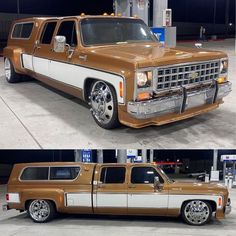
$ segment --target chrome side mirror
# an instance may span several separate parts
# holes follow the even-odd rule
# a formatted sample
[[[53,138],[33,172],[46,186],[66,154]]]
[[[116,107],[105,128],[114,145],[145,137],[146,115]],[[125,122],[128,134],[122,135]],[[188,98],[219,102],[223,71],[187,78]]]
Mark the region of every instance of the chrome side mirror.
[[[53,51],[59,53],[65,52],[66,42],[66,37],[64,36],[55,36],[54,38],[53,47]]]
[[[159,189],[161,184],[160,181],[159,177],[157,176],[155,177],[154,178],[154,187],[155,189]]]

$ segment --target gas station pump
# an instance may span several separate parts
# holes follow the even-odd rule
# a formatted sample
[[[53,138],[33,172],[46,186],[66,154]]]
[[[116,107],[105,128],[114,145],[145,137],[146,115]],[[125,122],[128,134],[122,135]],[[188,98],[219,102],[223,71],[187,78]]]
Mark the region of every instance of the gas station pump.
[[[115,14],[129,17],[136,16],[143,20],[146,24],[150,26],[150,17],[149,13],[150,5],[151,1],[152,1],[153,5],[153,24],[152,30],[161,43],[165,43],[168,47],[176,47],[176,27],[172,27],[172,10],[167,8],[168,4],[168,0],[119,0],[114,0],[113,2],[114,10]]]
[[[223,163],[223,178],[226,186],[228,186],[228,188],[232,188],[232,187],[236,186],[236,155],[223,155],[221,156],[221,160]]]

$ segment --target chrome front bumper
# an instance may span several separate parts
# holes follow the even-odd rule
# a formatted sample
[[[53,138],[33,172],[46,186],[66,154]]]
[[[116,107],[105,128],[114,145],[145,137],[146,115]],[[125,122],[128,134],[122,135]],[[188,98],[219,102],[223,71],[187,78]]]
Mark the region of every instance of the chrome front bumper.
[[[138,119],[145,119],[172,113],[183,113],[186,109],[197,107],[206,104],[211,104],[220,99],[228,95],[231,91],[232,85],[230,82],[227,82],[223,84],[217,84],[213,87],[202,90],[198,90],[189,92],[184,89],[182,95],[176,95],[169,97],[163,97],[151,100],[138,102],[128,102],[127,109],[128,113],[134,117]]]

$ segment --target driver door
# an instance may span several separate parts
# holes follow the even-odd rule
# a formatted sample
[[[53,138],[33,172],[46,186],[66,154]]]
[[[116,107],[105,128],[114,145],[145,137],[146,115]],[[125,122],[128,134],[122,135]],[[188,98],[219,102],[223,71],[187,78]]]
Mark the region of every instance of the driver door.
[[[157,215],[166,215],[168,207],[168,188],[166,184],[156,168],[147,166],[132,166],[130,172],[130,176],[128,186],[128,213],[131,214]],[[161,184],[157,190],[154,186],[154,177],[158,176]]]

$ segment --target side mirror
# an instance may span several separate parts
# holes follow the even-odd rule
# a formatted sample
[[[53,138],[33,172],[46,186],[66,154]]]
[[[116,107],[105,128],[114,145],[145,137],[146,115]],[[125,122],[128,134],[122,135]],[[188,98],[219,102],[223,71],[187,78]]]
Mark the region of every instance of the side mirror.
[[[157,176],[155,177],[154,178],[154,187],[155,189],[159,189],[161,184],[160,181],[159,177]]]
[[[54,38],[53,47],[53,51],[56,52],[60,53],[65,52],[66,42],[66,37],[64,36],[55,36]]]

